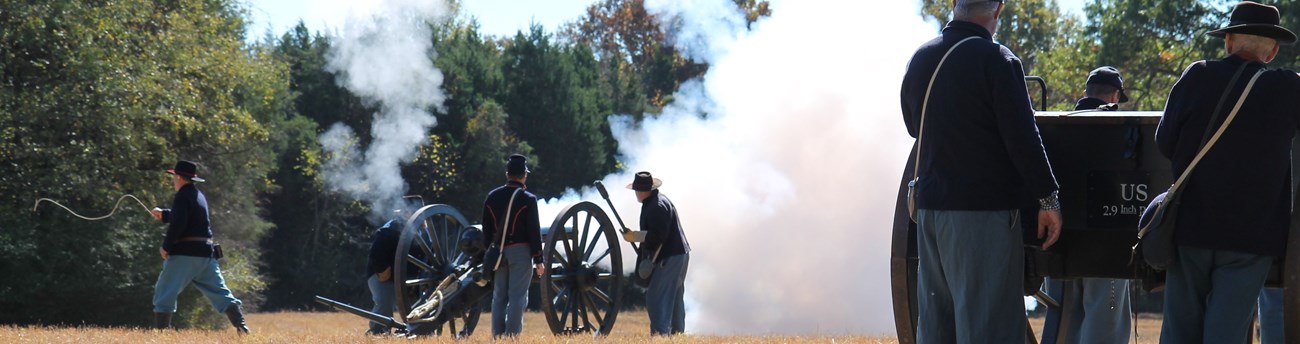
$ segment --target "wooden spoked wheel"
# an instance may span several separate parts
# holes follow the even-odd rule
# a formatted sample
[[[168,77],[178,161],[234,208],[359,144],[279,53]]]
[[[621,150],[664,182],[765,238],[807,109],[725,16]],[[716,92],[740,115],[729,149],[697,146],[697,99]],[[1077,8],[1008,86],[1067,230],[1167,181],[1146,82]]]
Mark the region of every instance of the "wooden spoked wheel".
[[[624,280],[620,241],[617,229],[603,210],[592,202],[581,202],[567,207],[557,216],[546,235],[544,253],[546,269],[541,279],[542,308],[552,332],[558,335],[563,334],[591,333],[595,335],[606,335],[612,330],[620,307]]]
[[[411,311],[430,298],[433,292],[441,281],[455,272],[455,268],[471,258],[459,250],[458,240],[469,224],[459,211],[449,205],[435,204],[422,207],[408,219],[400,237],[395,257],[394,272],[397,308],[402,321],[413,326],[431,320],[407,319]],[[451,314],[446,322],[446,330],[458,337],[466,337],[474,332],[482,309],[476,305],[461,314]],[[441,334],[443,329],[439,328],[433,332]]]

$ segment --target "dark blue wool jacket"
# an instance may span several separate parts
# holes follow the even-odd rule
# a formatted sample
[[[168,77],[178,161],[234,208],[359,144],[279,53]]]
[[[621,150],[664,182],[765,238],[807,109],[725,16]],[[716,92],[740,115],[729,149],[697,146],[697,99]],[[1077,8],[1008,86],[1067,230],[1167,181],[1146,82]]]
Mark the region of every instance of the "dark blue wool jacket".
[[[369,253],[366,273],[365,277],[368,278],[372,275],[379,273],[393,266],[395,260],[397,248],[404,225],[399,219],[394,219],[389,221],[377,229],[374,233]]]
[[[1209,249],[1226,250],[1273,256],[1283,256],[1290,222],[1292,140],[1300,124],[1300,80],[1293,71],[1273,70],[1261,75],[1236,117],[1219,140],[1207,153],[1186,181],[1177,218],[1176,243]],[[1194,62],[1186,69],[1171,91],[1156,133],[1156,140],[1161,153],[1171,159],[1174,178],[1182,174],[1194,158],[1207,127],[1213,125],[1216,131],[1233,107],[1253,74],[1265,66],[1230,55],[1222,60]],[[1213,111],[1232,76],[1243,63],[1249,63],[1229,94],[1216,121],[1209,123]]]
[[[652,190],[651,195],[642,202],[640,225],[643,231],[647,231],[647,238],[639,248],[639,254],[649,257],[656,255],[656,250],[660,250],[655,262],[661,262],[666,258],[690,252],[690,247],[681,225],[677,210],[671,201],[657,190]]]
[[[210,257],[213,251],[212,246],[206,242],[200,241],[178,241],[183,238],[212,238],[213,234],[210,225],[208,202],[203,194],[192,182],[181,187],[174,196],[172,208],[163,210],[162,221],[169,223],[168,228],[161,247],[171,255],[179,255],[201,257]]]
[[[540,227],[536,196],[527,191],[522,191],[516,196],[511,210],[506,209],[515,190],[526,188],[522,183],[511,181],[489,192],[484,203],[482,229],[488,246],[500,245],[501,241],[500,233],[505,229],[505,246],[520,245],[527,245],[530,249],[534,263],[542,263],[542,249]],[[509,224],[500,223],[505,221],[507,210],[509,214]]]
[[[980,38],[961,44],[948,58],[939,72],[930,95],[919,158],[918,208],[941,210],[992,210],[1015,209],[1047,196],[1058,188],[1035,124],[1020,60],[1005,47],[992,41],[990,33],[983,27],[970,22],[952,21],[942,32],[941,36],[922,45],[910,61],[902,83],[901,98],[903,116],[909,135],[918,136],[922,105],[932,73],[948,49],[964,38],[974,36]]]

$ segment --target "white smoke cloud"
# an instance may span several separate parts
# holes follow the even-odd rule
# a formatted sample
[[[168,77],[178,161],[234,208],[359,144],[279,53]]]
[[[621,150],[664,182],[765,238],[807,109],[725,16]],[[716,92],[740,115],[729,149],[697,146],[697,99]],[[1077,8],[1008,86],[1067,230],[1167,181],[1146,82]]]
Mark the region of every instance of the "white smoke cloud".
[[[375,215],[379,216],[398,207],[408,187],[400,174],[400,164],[412,161],[418,148],[428,139],[427,131],[437,124],[435,117],[426,110],[431,107],[442,108],[446,96],[440,88],[444,75],[433,66],[434,53],[428,24],[445,18],[449,8],[444,1],[386,0],[375,3],[369,8],[355,8],[343,27],[333,38],[326,68],[337,75],[340,84],[379,109],[374,115],[371,132],[373,138],[362,157],[353,129],[338,123],[320,137],[321,145],[335,157],[324,165],[324,175],[331,188],[372,204]]]
[[[888,266],[893,213],[898,185],[911,141],[902,124],[898,96],[903,72],[914,48],[936,35],[932,25],[921,21],[916,2],[805,0],[773,3],[774,15],[745,31],[738,12],[717,10],[731,5],[731,0],[647,0],[646,9],[682,20],[674,23],[678,46],[712,67],[699,81],[685,83],[664,112],[637,125],[621,115],[610,118],[627,169],[604,179],[621,214],[631,227],[636,227],[640,208],[631,192],[623,189],[636,171],[647,170],[665,181],[662,190],[678,207],[692,250],[687,282],[687,331],[708,334],[878,334],[894,332]],[[581,198],[604,204],[595,192],[582,192]]]

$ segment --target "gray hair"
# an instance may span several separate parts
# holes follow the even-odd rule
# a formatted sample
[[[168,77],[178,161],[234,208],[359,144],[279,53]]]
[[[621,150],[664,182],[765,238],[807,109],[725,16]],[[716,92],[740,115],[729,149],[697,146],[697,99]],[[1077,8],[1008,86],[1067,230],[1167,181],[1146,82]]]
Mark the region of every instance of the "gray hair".
[[[993,16],[1001,2],[994,0],[958,0],[954,10],[954,18],[960,18]]]
[[[1237,33],[1227,33],[1233,37],[1234,44],[1232,48],[1233,51],[1228,51],[1229,55],[1242,51],[1246,51],[1261,57],[1268,57],[1272,52],[1274,46],[1278,44],[1277,40],[1272,38],[1256,35]]]

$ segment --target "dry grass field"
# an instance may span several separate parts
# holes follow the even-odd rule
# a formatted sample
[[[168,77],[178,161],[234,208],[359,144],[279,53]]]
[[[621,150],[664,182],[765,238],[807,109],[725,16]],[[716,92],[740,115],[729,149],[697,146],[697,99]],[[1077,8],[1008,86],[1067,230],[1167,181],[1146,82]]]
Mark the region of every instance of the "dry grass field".
[[[0,343],[265,343],[363,343],[408,342],[405,338],[364,336],[365,321],[349,314],[338,312],[320,313],[287,312],[283,313],[258,313],[247,316],[255,334],[240,338],[232,330],[212,331],[199,330],[165,331],[125,328],[71,327],[0,327]],[[608,338],[574,337],[559,337],[551,335],[541,313],[527,313],[525,331],[520,337],[506,342],[533,343],[639,343],[647,342],[670,343],[686,342],[695,343],[898,343],[893,336],[721,336],[687,335],[668,338],[656,338],[648,336],[648,320],[644,312],[621,312],[613,333]],[[1134,343],[1158,343],[1160,320],[1145,317],[1138,320],[1138,336]],[[478,332],[461,343],[490,343],[490,314],[483,314]],[[418,342],[447,342],[446,338],[431,337],[414,340]],[[1031,319],[1031,325],[1038,333],[1042,326],[1042,318]]]
[[[0,327],[0,343],[314,343],[359,343],[410,342],[404,338],[367,336],[363,334],[366,328],[365,320],[349,314],[339,312],[319,313],[286,312],[282,313],[254,313],[247,316],[254,333],[246,337],[239,337],[230,329],[219,331],[192,330],[178,331],[160,331],[126,328],[70,327]],[[644,311],[620,312],[613,333],[606,338],[594,338],[585,336],[569,337],[558,337],[550,334],[542,313],[526,313],[524,332],[519,338],[503,342],[534,343],[642,343],[646,342],[669,343],[896,343],[894,336],[714,336],[686,335],[664,338],[648,336],[648,319]],[[480,320],[480,326],[473,336],[459,343],[491,343],[490,330],[490,314],[484,313]],[[431,337],[414,340],[418,342],[448,342],[447,338]]]
[[[194,330],[176,331],[158,331],[128,328],[70,327],[0,327],[0,343],[272,343],[363,343],[408,342],[405,338],[364,336],[365,321],[349,314],[338,312],[318,313],[296,312],[256,313],[247,317],[255,333],[246,337],[239,337],[230,329],[219,331]],[[525,320],[525,332],[518,338],[504,342],[535,343],[638,343],[649,342],[672,343],[898,343],[894,336],[720,336],[686,335],[667,338],[657,338],[648,336],[648,319],[643,311],[620,312],[614,332],[608,338],[574,337],[559,337],[551,335],[541,313],[527,313]],[[1138,322],[1138,336],[1132,343],[1158,343],[1160,319],[1143,316]],[[480,327],[472,337],[461,343],[490,343],[490,315],[485,313],[480,320]],[[1042,318],[1031,319],[1031,325],[1037,334],[1042,328]],[[414,340],[418,342],[447,342],[446,338],[430,337]]]

